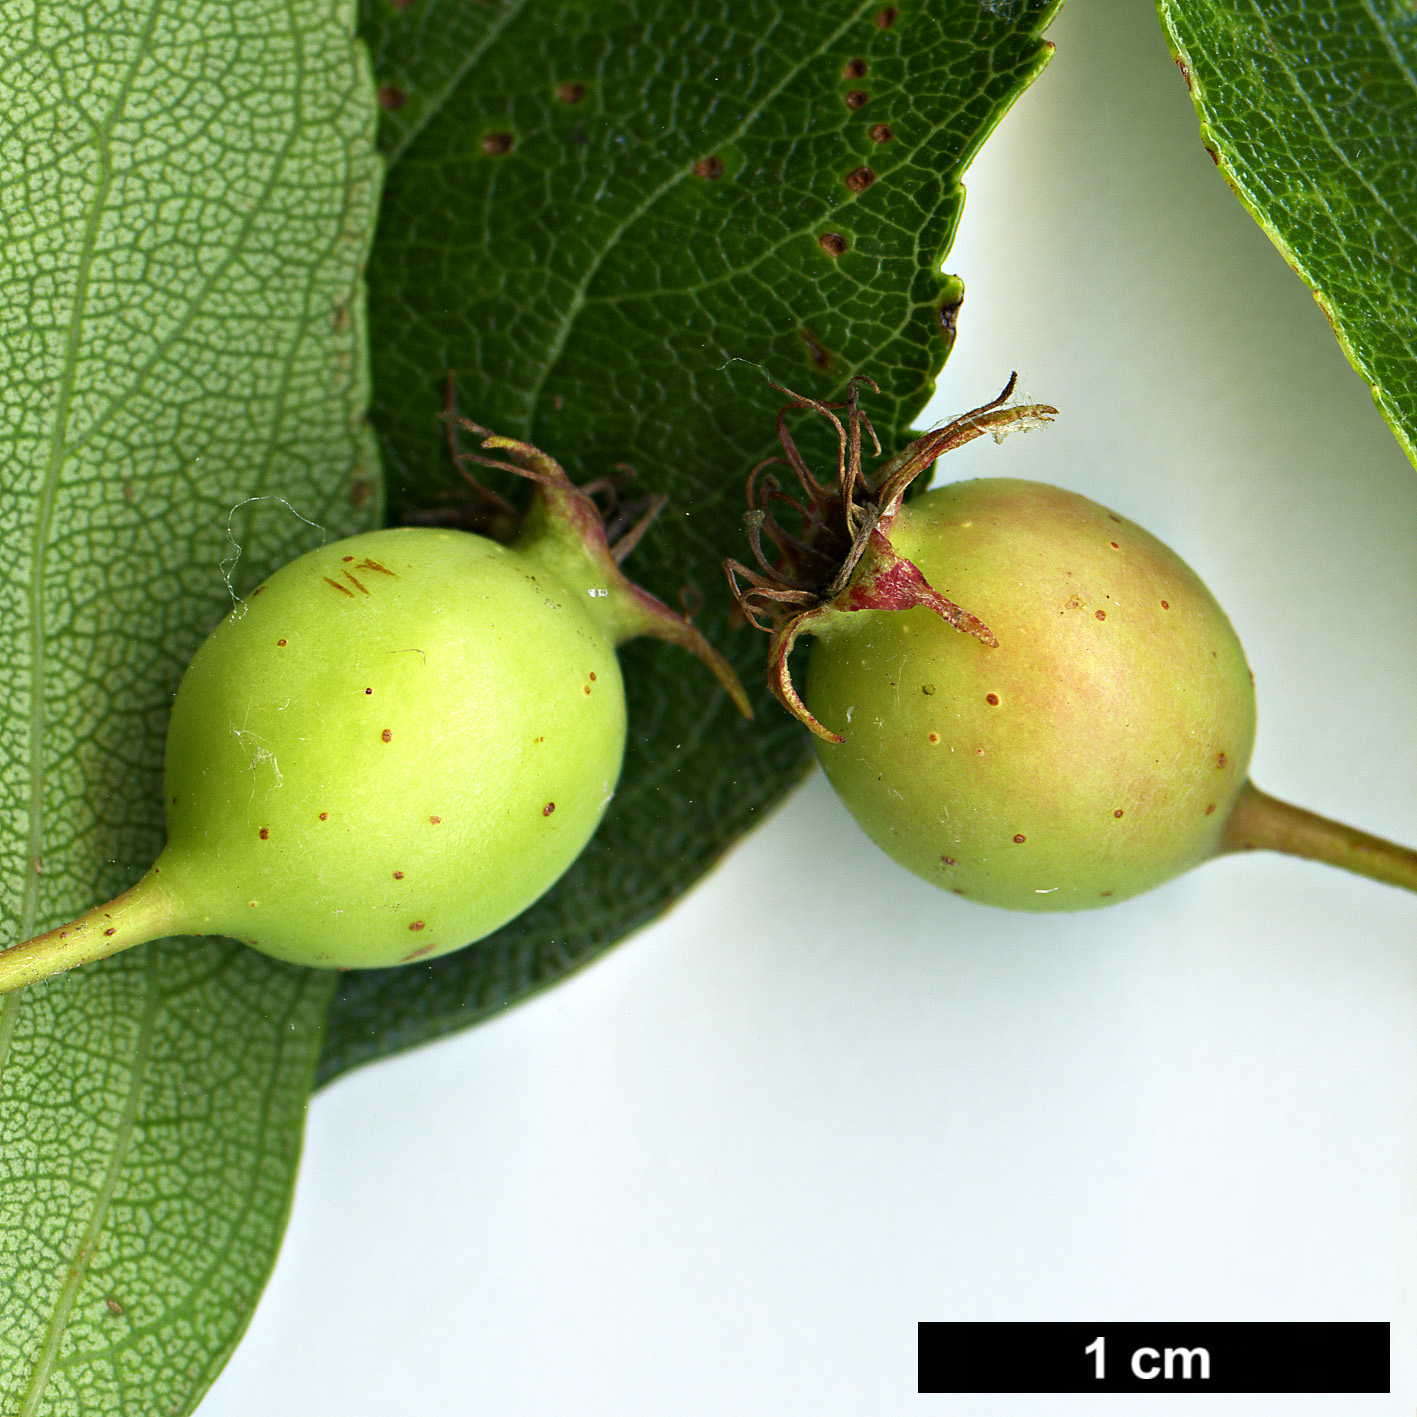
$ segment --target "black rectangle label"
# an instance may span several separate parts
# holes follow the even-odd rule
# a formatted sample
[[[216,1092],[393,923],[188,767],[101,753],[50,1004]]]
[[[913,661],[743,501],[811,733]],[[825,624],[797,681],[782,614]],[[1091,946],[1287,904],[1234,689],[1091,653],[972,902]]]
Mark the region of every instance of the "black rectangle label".
[[[1390,1324],[1354,1322],[1296,1323],[968,1323],[920,1322],[917,1390],[921,1393],[1053,1394],[1196,1390],[1231,1394],[1386,1393],[1390,1391]]]

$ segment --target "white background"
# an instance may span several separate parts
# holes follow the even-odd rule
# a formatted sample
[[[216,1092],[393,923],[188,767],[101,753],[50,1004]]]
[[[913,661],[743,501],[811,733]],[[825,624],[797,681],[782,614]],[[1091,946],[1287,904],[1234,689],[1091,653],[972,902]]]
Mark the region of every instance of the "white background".
[[[1078,916],[1020,916],[963,903],[900,871],[861,836],[818,775],[669,916],[561,987],[472,1032],[348,1076],[315,1098],[289,1239],[251,1328],[200,1415],[612,1417],[1120,1414],[1143,1410],[1141,1397],[923,1397],[913,1394],[917,1319],[1377,1319],[1395,1323],[1394,1397],[1171,1397],[1173,1414],[1412,1414],[1417,1394],[1417,899],[1321,866],[1275,857],[1226,858],[1136,901]],[[1059,55],[977,160],[951,268],[969,284],[959,335],[934,411],[956,412],[993,396],[1011,370],[1063,414],[1052,429],[954,453],[943,476],[1025,475],[1074,488],[1142,523],[1190,560],[1232,616],[1259,681],[1260,733],[1252,774],[1264,789],[1395,838],[1417,842],[1417,479],[1341,356],[1319,309],[1215,174],[1149,4],[1073,4],[1053,29]]]

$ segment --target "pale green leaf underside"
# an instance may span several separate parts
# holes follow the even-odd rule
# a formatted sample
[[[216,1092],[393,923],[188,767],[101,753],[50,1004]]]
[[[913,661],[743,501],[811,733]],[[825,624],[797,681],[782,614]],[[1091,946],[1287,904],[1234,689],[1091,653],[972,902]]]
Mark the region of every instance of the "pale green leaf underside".
[[[0,938],[7,942],[60,921],[134,881],[162,845],[161,756],[169,700],[192,649],[232,603],[220,563],[242,542],[239,586],[321,539],[301,516],[338,536],[368,522],[374,507],[375,456],[362,424],[366,393],[361,270],[378,194],[370,84],[347,7],[322,3],[13,0],[0,30],[0,474],[0,636],[7,690],[1,712]],[[232,944],[175,942],[144,948],[0,1003],[0,1415],[188,1412],[245,1325],[284,1223],[328,979],[285,968]],[[301,517],[270,501],[232,513],[244,499],[279,494]]]
[[[1376,404],[1415,463],[1417,459],[1417,11],[1411,0],[1158,0],[1172,47],[1187,73],[1206,143],[1235,191],[1321,303],[1347,356],[1372,390]]]

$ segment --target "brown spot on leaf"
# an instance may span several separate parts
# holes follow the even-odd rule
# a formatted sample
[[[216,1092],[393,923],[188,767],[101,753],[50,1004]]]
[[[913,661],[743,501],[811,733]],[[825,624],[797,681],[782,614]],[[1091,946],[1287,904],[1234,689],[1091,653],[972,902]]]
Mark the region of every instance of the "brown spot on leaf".
[[[865,77],[868,71],[867,61],[863,58],[858,57],[850,60],[846,65],[843,72],[844,77],[848,79],[860,79]]]
[[[348,498],[350,505],[357,509],[361,508],[367,504],[371,495],[373,484],[366,480],[356,480],[350,483]]]
[[[700,159],[694,166],[693,171],[695,176],[703,179],[712,180],[721,176],[724,170],[724,163],[716,154]]]
[[[829,255],[834,258],[840,257],[848,248],[848,244],[845,238],[836,232],[824,232],[818,238],[818,244]]]
[[[893,137],[893,131],[889,125],[882,123],[872,125],[869,134],[872,141],[878,144],[882,144],[891,141]]]
[[[105,1301],[106,1305],[112,1314],[120,1317],[124,1315],[124,1308],[117,1300],[111,1297],[106,1297]]]
[[[875,25],[881,29],[889,29],[893,27],[898,17],[898,10],[893,6],[888,6],[879,11],[875,18]]]
[[[566,82],[559,85],[556,90],[556,97],[558,101],[571,105],[579,104],[585,96],[586,88],[584,84],[577,82]]]
[[[848,110],[855,111],[865,106],[869,99],[869,94],[863,90],[853,90],[846,93],[845,100]]]
[[[863,165],[848,174],[844,180],[849,189],[858,194],[862,193],[876,181],[876,174],[867,166]]]
[[[480,146],[483,153],[489,156],[501,156],[511,151],[515,141],[512,134],[504,131],[495,131],[484,134],[480,141]]]
[[[393,85],[383,85],[377,91],[377,101],[380,107],[387,111],[396,111],[404,107],[407,102],[407,95],[400,89]]]
[[[804,326],[797,333],[806,346],[812,363],[818,370],[827,371],[832,368],[833,360],[831,353],[821,342],[812,330]]]

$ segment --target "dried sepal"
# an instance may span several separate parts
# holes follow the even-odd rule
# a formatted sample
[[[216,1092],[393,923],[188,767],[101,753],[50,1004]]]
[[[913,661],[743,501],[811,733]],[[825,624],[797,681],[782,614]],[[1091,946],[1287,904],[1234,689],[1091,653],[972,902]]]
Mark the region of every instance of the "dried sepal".
[[[894,552],[887,536],[909,486],[945,453],[989,432],[999,439],[1010,430],[1049,422],[1058,412],[1049,405],[1008,405],[1018,380],[1015,373],[997,398],[923,435],[868,476],[862,466],[863,430],[881,453],[874,429],[858,404],[861,385],[880,392],[866,375],[851,379],[844,402],[824,403],[772,385],[793,400],[777,412],[777,433],[782,455],[764,460],[750,472],[745,489],[748,506],[744,524],[758,570],[732,559],[723,562],[731,593],[745,619],[770,634],[768,683],[776,698],[816,735],[834,743],[843,740],[813,718],[792,684],[787,661],[795,641],[803,634],[823,631],[833,616],[867,609],[890,610],[924,607],[938,614],[952,626],[994,648],[998,641],[981,619],[938,593],[912,563]],[[787,415],[799,407],[829,418],[839,436],[836,482],[826,486],[809,469],[788,428]],[[792,469],[802,494],[800,500],[789,495],[768,469],[780,466]],[[786,528],[774,513],[786,505],[801,523],[801,535]],[[836,414],[845,409],[845,425]]]

